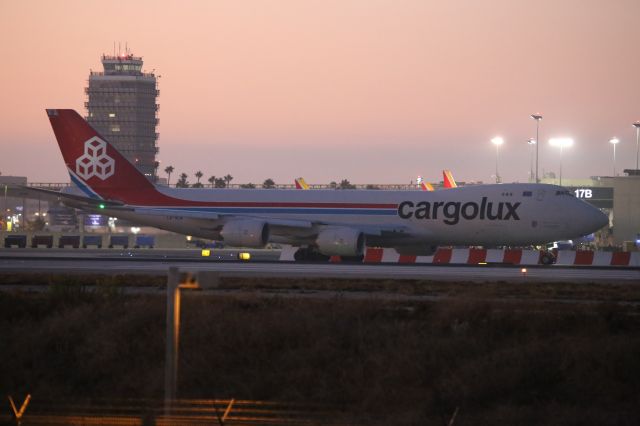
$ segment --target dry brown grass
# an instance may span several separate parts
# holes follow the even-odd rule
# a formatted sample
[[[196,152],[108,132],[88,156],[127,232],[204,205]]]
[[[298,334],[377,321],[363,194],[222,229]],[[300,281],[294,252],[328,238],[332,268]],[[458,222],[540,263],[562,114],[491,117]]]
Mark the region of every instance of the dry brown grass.
[[[430,292],[452,296],[436,303],[418,301],[352,300],[337,296],[326,300],[261,297],[249,291],[238,296],[186,293],[183,302],[183,328],[181,344],[179,395],[186,398],[234,398],[314,402],[342,407],[346,417],[368,424],[443,424],[456,407],[460,407],[456,425],[499,424],[635,424],[640,416],[640,319],[636,306],[610,303],[584,304],[550,303],[543,299],[601,296],[605,300],[620,300],[621,294],[636,298],[633,286],[580,288],[572,286],[536,285],[529,288],[489,285],[456,284],[352,281],[340,283],[321,281],[281,282],[280,286],[327,288],[343,285],[348,289],[376,286],[385,291]],[[0,394],[32,393],[35,398],[161,398],[163,381],[165,297],[126,295],[118,291],[86,291],[83,286],[57,284],[42,294],[0,293]],[[279,285],[270,279],[250,283],[230,280],[223,283],[232,288],[262,288]],[[520,299],[509,304],[490,300],[515,294]]]
[[[574,283],[552,282],[541,283],[535,282],[510,283],[504,282],[443,282],[427,280],[357,279],[315,278],[249,278],[221,277],[219,288],[225,290],[245,290],[249,292],[256,290],[297,290],[351,292],[383,292],[411,296],[432,296],[457,298],[518,300],[523,299],[569,301],[580,301],[640,303],[640,283]],[[67,286],[98,286],[104,288],[117,289],[127,286],[163,288],[166,284],[166,277],[162,275],[106,274],[77,274],[71,275],[43,273],[0,273],[0,285]]]

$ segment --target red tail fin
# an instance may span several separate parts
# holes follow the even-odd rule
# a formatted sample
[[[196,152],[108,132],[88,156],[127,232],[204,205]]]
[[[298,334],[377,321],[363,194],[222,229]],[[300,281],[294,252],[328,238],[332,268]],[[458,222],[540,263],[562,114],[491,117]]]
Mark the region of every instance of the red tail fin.
[[[429,183],[424,181],[422,181],[420,185],[422,190],[425,191],[434,191],[434,190],[433,186]]]
[[[295,185],[296,189],[300,189],[307,190],[309,189],[309,186],[304,179],[305,178],[300,177],[295,179]]]
[[[79,188],[89,196],[118,200],[128,204],[149,204],[151,198],[157,198],[158,193],[154,185],[121,154],[94,130],[76,111],[68,109],[47,109],[47,113],[64,159],[72,180]]]
[[[446,188],[456,188],[457,186],[455,179],[454,179],[450,170],[443,170],[444,185],[442,185]]]

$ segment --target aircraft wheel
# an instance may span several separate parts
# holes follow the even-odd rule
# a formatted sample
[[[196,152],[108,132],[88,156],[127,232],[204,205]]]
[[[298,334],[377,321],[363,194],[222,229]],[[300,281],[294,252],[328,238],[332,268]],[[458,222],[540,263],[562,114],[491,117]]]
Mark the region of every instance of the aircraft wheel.
[[[315,250],[311,248],[300,248],[294,255],[294,261],[321,262],[327,262],[330,257],[322,254]]]
[[[358,263],[362,263],[364,259],[364,255],[361,255],[357,256],[342,256],[342,260],[343,262]]]
[[[554,258],[552,254],[548,253],[544,253],[541,255],[540,262],[543,265],[549,265],[553,264],[555,259]]]
[[[300,261],[304,261],[308,260],[307,251],[307,249],[305,248],[299,248],[294,254],[294,259],[296,262]]]

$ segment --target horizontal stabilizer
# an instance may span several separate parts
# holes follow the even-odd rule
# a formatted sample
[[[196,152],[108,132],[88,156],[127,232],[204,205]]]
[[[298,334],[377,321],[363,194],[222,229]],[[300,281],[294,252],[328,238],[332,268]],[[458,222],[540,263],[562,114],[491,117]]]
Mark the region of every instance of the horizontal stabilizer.
[[[89,206],[104,208],[113,207],[120,207],[124,205],[122,202],[115,200],[106,200],[97,198],[93,198],[80,195],[56,191],[40,188],[30,187],[21,185],[16,187],[20,194],[28,198],[40,198],[40,196],[44,196],[48,198],[57,198],[71,200],[83,203]]]

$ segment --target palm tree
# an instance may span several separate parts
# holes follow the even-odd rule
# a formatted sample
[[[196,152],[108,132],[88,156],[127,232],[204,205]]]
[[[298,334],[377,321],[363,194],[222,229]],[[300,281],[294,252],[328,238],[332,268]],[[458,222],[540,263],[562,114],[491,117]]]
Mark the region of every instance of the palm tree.
[[[170,185],[170,177],[172,172],[173,174],[174,168],[174,167],[170,165],[164,169],[165,172],[168,176],[167,181],[167,185]]]
[[[176,187],[178,187],[185,188],[189,186],[189,184],[187,180],[188,175],[186,173],[182,173],[177,183],[176,182]]]
[[[262,187],[265,189],[271,189],[275,187],[275,183],[270,177],[263,182]]]
[[[340,183],[338,188],[341,189],[355,189],[355,185],[351,184],[348,179],[343,179]]]
[[[233,177],[229,174],[228,174],[223,178],[226,183],[226,185],[228,188],[232,179],[233,181]]]
[[[198,171],[194,174],[197,179],[197,182],[191,186],[194,187],[199,188],[203,186],[200,182],[200,178],[201,179],[203,175],[202,171]]]
[[[213,175],[208,178],[208,181],[211,185],[213,187],[215,186],[216,176]]]

